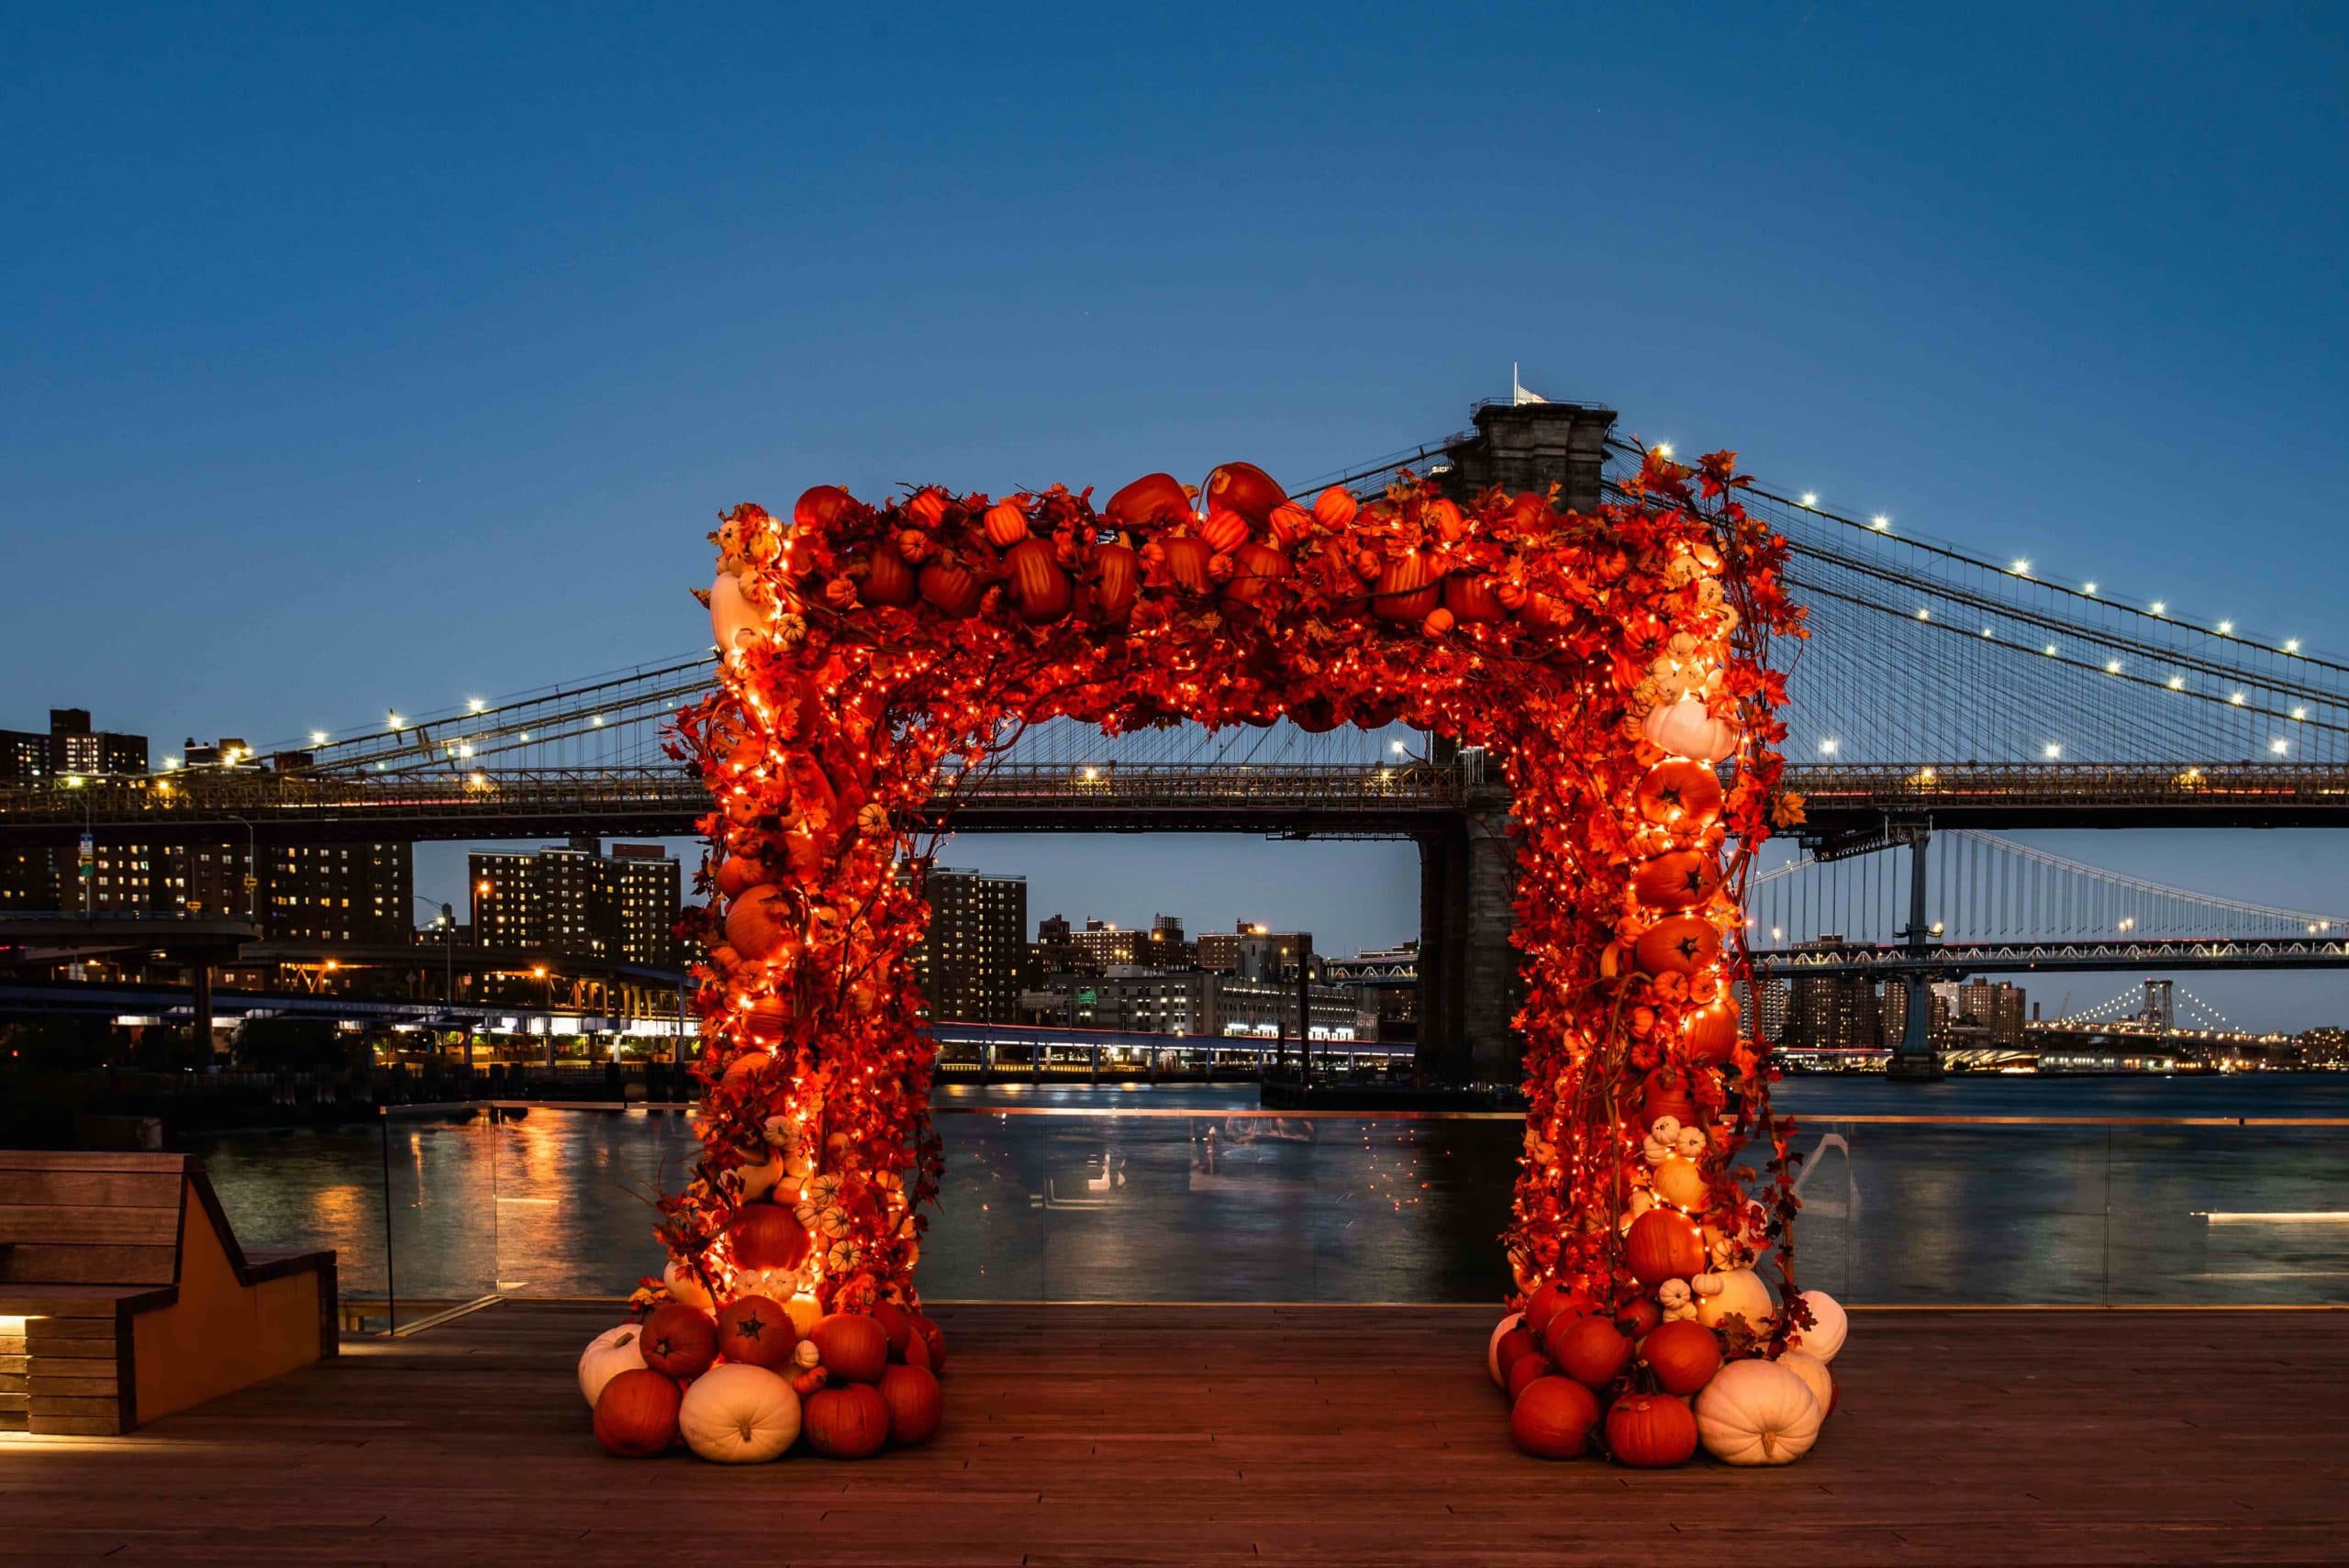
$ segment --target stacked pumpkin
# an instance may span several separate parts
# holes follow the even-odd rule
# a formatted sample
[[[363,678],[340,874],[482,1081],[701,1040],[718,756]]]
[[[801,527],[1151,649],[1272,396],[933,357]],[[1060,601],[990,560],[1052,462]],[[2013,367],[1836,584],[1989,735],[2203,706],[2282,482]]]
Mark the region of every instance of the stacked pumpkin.
[[[677,1299],[658,1306],[643,1320],[621,1325],[592,1340],[578,1362],[579,1385],[593,1411],[595,1435],[607,1451],[625,1458],[656,1457],[680,1445],[714,1462],[750,1463],[779,1459],[799,1443],[826,1458],[858,1459],[930,1440],[942,1418],[943,1336],[930,1319],[887,1306],[871,1315],[837,1313],[816,1318],[804,1330],[788,1304],[745,1294],[715,1313]]]

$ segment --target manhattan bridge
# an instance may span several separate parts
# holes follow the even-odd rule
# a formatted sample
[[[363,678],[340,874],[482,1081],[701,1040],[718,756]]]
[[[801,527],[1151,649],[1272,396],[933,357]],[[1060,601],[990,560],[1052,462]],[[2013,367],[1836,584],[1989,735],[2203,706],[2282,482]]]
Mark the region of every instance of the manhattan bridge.
[[[1909,1005],[1895,1069],[1932,1072],[1922,988],[1929,981],[2040,972],[2349,966],[2349,920],[2156,884],[2008,840],[2014,829],[2349,827],[2349,666],[2226,621],[2209,623],[1948,544],[1909,536],[1891,517],[1847,515],[1761,476],[1742,499],[1789,540],[1788,592],[1809,610],[1809,639],[1777,644],[1789,673],[1787,789],[1803,797],[1805,826],[1752,887],[1750,944],[1765,975],[1876,976],[1907,984]],[[442,707],[386,711],[341,729],[285,737],[267,767],[0,790],[0,848],[63,843],[84,832],[150,843],[220,838],[226,828],[270,844],[495,840],[582,834],[690,836],[708,803],[697,778],[662,751],[668,719],[709,690],[715,655],[707,650],[555,685]],[[1420,1061],[1455,1079],[1505,1075],[1512,982],[1506,794],[1476,752],[1404,728],[1313,735],[1287,725],[1208,733],[1193,726],[1119,735],[1056,720],[1034,727],[971,774],[941,780],[940,821],[959,832],[1212,832],[1415,840],[1421,862]],[[1409,467],[1464,488],[1561,484],[1570,506],[1609,499],[1642,456],[1598,405],[1511,401],[1478,406],[1473,428],[1310,481],[1371,488]]]

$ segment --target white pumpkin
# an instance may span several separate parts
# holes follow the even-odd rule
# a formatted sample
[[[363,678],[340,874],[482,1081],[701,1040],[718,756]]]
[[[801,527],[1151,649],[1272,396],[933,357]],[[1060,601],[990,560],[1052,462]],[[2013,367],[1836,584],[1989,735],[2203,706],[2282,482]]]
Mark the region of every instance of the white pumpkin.
[[[708,1292],[689,1270],[683,1268],[674,1259],[664,1268],[663,1282],[674,1299],[683,1304],[710,1310],[714,1304]]]
[[[1833,1386],[1831,1374],[1824,1361],[1806,1351],[1789,1349],[1780,1355],[1776,1363],[1792,1371],[1801,1378],[1818,1404],[1823,1418],[1833,1407]]]
[[[1712,716],[1700,699],[1685,696],[1679,700],[1656,705],[1642,722],[1647,740],[1667,752],[1709,763],[1722,761],[1734,753],[1742,737],[1739,727]]]
[[[763,1163],[742,1165],[739,1171],[743,1203],[761,1200],[785,1178],[785,1162],[780,1152],[772,1154]]]
[[[1843,1345],[1848,1334],[1848,1318],[1844,1308],[1823,1291],[1814,1289],[1802,1292],[1801,1299],[1809,1307],[1813,1318],[1811,1326],[1800,1331],[1798,1343],[1803,1351],[1816,1357],[1823,1363],[1831,1362]]]
[[[1506,1386],[1497,1360],[1497,1348],[1501,1340],[1509,1332],[1522,1324],[1522,1313],[1511,1313],[1500,1320],[1489,1337],[1487,1350],[1487,1371],[1496,1386]]]
[[[1695,1408],[1700,1440],[1709,1453],[1731,1465],[1771,1465],[1787,1463],[1806,1453],[1816,1441],[1821,1420],[1820,1407],[1800,1375],[1778,1363],[1751,1359],[1727,1362],[1698,1396]]]
[[[1716,1327],[1731,1315],[1742,1316],[1750,1329],[1759,1333],[1770,1324],[1776,1305],[1765,1282],[1752,1269],[1741,1268],[1698,1276],[1695,1281],[1698,1320],[1708,1328]]]
[[[721,1463],[756,1463],[779,1458],[799,1436],[802,1417],[798,1396],[785,1379],[767,1368],[742,1363],[724,1363],[696,1377],[687,1389],[679,1411],[679,1429],[688,1446],[699,1457]]]
[[[630,1322],[605,1331],[590,1341],[578,1361],[577,1373],[580,1390],[592,1409],[607,1383],[620,1372],[646,1367],[640,1347],[640,1325]]]
[[[715,578],[710,594],[710,610],[715,640],[721,652],[730,654],[742,646],[745,635],[754,636],[764,629],[763,618],[742,593],[739,580],[731,573],[721,573]]]

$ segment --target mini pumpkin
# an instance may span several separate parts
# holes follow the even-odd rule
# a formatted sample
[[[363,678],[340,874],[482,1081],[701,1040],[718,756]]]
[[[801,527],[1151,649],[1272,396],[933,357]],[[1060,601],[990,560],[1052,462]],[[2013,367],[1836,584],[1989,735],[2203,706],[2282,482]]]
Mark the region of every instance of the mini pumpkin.
[[[1707,903],[1720,888],[1722,874],[1717,854],[1695,851],[1674,851],[1643,861],[1633,873],[1633,890],[1642,903],[1664,911],[1680,911]]]

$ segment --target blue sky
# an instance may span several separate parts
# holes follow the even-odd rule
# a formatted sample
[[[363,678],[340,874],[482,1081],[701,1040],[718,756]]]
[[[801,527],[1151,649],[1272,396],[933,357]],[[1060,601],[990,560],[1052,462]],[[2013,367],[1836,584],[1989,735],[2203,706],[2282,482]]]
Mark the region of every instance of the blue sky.
[[[710,514],[737,499],[785,503],[809,483],[1103,484],[1244,456],[1298,478],[1453,429],[1521,362],[1536,389],[1612,401],[1631,432],[1734,448],[1772,479],[2001,555],[2343,649],[2343,161],[2349,158],[2349,26],[2337,7],[908,7],[751,19],[636,8],[12,8],[0,22],[0,650],[14,726],[67,701],[173,745],[184,734],[280,738],[693,648]],[[1344,947],[1405,935],[1417,911],[1408,850],[1169,840],[967,841],[952,858],[1030,871],[1044,911],[1295,918]],[[2327,836],[2109,836],[2065,851],[2241,896],[2349,907],[2349,856]],[[2349,1017],[2332,983],[2290,976],[2197,987],[2253,1023]],[[455,888],[445,851],[424,856],[426,891]]]

